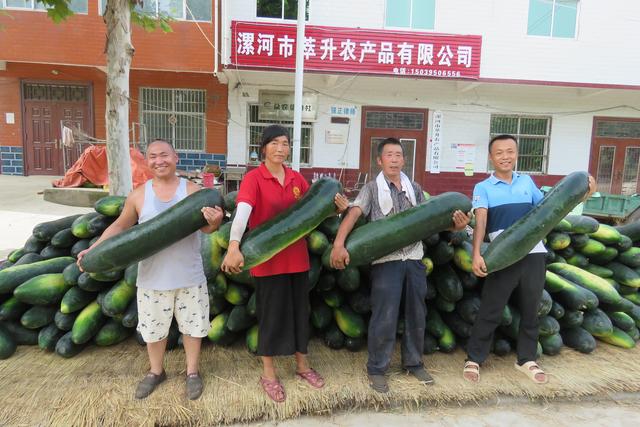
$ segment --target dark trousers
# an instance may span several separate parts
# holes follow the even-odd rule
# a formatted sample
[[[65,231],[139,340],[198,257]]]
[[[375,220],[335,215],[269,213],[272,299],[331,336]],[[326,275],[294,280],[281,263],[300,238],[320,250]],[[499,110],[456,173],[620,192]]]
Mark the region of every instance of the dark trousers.
[[[306,354],[309,338],[310,329],[309,324],[310,309],[308,271],[300,273],[295,273],[261,277],[256,277],[256,313],[258,321],[258,339],[257,356],[273,356],[292,355],[297,352]]]
[[[418,260],[408,260],[404,261],[391,261],[379,264],[374,264],[371,268],[371,303],[372,313],[369,324],[368,335],[368,353],[367,372],[372,375],[383,375],[389,367],[395,344],[399,312],[403,299],[405,328],[401,344],[403,366],[407,369],[415,369],[423,366],[422,359],[426,318],[426,309],[425,300],[427,283],[424,264]]]
[[[467,344],[468,360],[481,364],[488,356],[493,340],[495,330],[501,322],[503,310],[513,292],[516,291],[516,300],[521,316],[517,345],[517,356],[519,364],[536,360],[538,333],[538,319],[537,312],[545,282],[545,253],[530,254],[514,264],[502,270],[489,274],[485,279],[482,291],[480,309],[470,337]]]

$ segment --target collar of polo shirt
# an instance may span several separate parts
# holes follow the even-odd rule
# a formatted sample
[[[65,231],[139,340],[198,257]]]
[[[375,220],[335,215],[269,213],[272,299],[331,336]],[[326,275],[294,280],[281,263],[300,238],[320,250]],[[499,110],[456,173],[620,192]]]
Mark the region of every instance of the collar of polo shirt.
[[[491,173],[489,180],[490,183],[495,185],[499,183],[500,182],[506,183],[506,182],[498,178],[493,174],[495,173]],[[512,182],[516,180],[520,175],[517,172],[513,171],[512,172]]]

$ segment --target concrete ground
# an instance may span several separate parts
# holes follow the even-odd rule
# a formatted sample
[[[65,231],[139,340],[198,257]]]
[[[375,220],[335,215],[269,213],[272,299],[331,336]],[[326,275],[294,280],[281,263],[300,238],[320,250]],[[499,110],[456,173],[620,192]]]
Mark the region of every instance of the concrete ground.
[[[588,426],[617,427],[637,427],[640,414],[640,400],[633,396],[627,396],[621,399],[617,398],[593,401],[593,400],[573,402],[562,401],[549,403],[539,403],[507,400],[494,402],[491,404],[471,405],[459,407],[429,408],[414,412],[399,411],[371,412],[373,411],[347,413],[318,417],[304,417],[280,423],[256,423],[255,426],[306,427],[335,426],[354,427],[358,426],[375,427],[385,427],[390,426],[399,427],[430,426],[465,427],[535,427],[546,426],[561,427]]]
[[[0,259],[4,259],[11,250],[21,247],[31,233],[34,226],[39,223],[78,213],[90,212],[91,208],[81,208],[56,204],[44,201],[42,195],[43,189],[51,187],[51,181],[60,177],[50,176],[35,176],[29,177],[0,175]]]
[[[254,426],[312,427],[319,426],[363,426],[370,427],[397,426],[457,426],[534,427],[542,426],[565,427],[580,426],[635,427],[640,419],[640,395],[617,395],[571,402],[561,401],[543,403],[509,399],[500,399],[490,403],[457,407],[429,408],[414,411],[388,410],[382,412],[370,411],[345,412],[323,416],[308,416],[280,423],[269,422],[253,423]],[[44,201],[41,194],[43,189],[49,187],[54,177],[20,177],[0,175],[0,259],[4,258],[11,250],[22,246],[37,223],[76,213],[89,212],[91,208],[80,208],[54,204]]]

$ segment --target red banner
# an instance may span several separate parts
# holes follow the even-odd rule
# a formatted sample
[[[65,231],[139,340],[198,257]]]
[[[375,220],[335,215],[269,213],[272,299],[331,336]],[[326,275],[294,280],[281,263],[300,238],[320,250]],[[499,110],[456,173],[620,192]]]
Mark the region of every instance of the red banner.
[[[410,31],[378,30],[307,25],[305,31],[305,70],[316,71],[421,77],[479,79],[482,36],[441,34]],[[287,24],[232,21],[232,47],[231,62],[233,66],[289,70],[295,70],[296,34],[296,24]]]

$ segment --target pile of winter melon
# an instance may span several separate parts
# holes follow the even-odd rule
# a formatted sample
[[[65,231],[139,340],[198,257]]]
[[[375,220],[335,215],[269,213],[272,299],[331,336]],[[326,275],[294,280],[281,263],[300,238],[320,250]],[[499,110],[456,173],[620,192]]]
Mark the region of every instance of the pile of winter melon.
[[[38,345],[43,351],[53,351],[64,357],[73,357],[89,345],[104,346],[115,345],[134,335],[137,323],[136,290],[137,263],[106,273],[82,273],[76,264],[76,255],[91,245],[121,212],[125,198],[110,196],[96,202],[95,212],[71,216],[37,225],[23,247],[14,251],[0,265],[0,358],[9,358],[19,345]],[[538,311],[540,322],[539,351],[549,355],[558,354],[564,345],[587,354],[596,348],[596,340],[630,349],[640,337],[640,222],[614,228],[585,216],[568,216],[558,224],[544,241],[548,250],[546,285]],[[423,239],[428,289],[426,301],[428,309],[424,353],[449,352],[465,345],[478,312],[483,281],[471,274],[471,233],[444,231]],[[369,266],[351,267],[341,271],[332,270],[321,258],[335,237],[341,218],[332,215],[306,236],[311,261],[310,284],[311,323],[314,334],[331,348],[358,351],[365,348],[370,308],[370,270]],[[227,346],[243,341],[250,352],[256,352],[258,336],[254,282],[248,272],[228,276],[219,270],[227,246],[236,193],[224,197],[227,220],[215,233],[201,236],[201,251],[209,290],[211,328],[207,339],[215,345]],[[493,353],[503,356],[516,346],[520,316],[516,305],[511,303],[504,310],[501,324],[494,338]],[[170,331],[168,349],[179,345],[181,336],[174,323]],[[398,320],[398,335],[403,334],[403,320]]]

